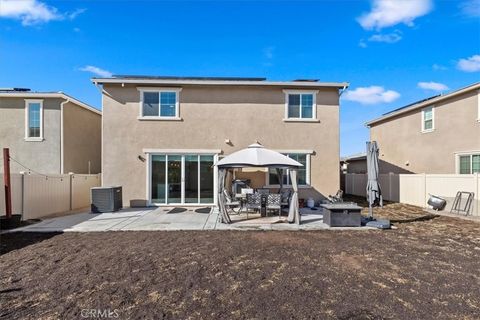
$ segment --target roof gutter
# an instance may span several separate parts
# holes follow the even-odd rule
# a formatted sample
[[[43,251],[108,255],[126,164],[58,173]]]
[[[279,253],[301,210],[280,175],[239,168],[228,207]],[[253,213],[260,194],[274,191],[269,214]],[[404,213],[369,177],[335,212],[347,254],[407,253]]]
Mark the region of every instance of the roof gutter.
[[[204,85],[227,86],[270,86],[293,87],[298,87],[302,88],[309,87],[327,87],[344,88],[348,87],[348,83],[344,82],[301,82],[287,81],[283,82],[279,81],[244,81],[212,80],[175,80],[153,79],[139,79],[117,78],[92,78],[91,80],[95,85],[100,84],[133,84],[140,85],[138,84],[163,85]]]
[[[347,85],[346,83],[340,91],[339,96],[340,98],[342,95],[346,90],[349,86],[348,82]]]
[[[62,92],[51,92],[47,93],[35,92],[12,92],[10,93],[0,93],[0,98],[40,98],[38,99],[47,98],[54,98],[67,99],[71,102],[83,108],[101,116],[102,112],[95,108],[81,101]]]

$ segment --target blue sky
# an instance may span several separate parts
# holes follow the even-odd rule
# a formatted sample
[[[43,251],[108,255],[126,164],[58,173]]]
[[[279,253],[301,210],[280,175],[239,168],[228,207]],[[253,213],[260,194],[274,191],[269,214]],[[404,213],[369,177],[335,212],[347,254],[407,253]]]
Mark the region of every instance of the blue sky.
[[[369,134],[363,123],[401,105],[480,81],[480,0],[442,1],[425,0],[321,1],[192,1],[90,1],[0,0],[0,87],[26,87],[36,91],[63,91],[98,108],[101,104],[100,93],[88,80],[99,73],[194,76],[245,76],[266,77],[273,80],[287,80],[299,78],[313,78],[325,81],[349,81],[351,86],[341,99],[341,154],[346,155],[362,151]]]

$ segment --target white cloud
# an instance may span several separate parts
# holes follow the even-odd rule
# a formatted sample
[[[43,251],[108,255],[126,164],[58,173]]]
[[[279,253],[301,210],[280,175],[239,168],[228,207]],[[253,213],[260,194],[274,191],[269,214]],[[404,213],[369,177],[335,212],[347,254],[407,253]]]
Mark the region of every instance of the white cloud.
[[[420,88],[428,90],[439,91],[445,91],[449,89],[449,87],[444,84],[435,82],[420,82],[416,85]]]
[[[7,18],[21,20],[22,25],[26,26],[49,22],[49,21],[70,19],[71,20],[75,19],[79,14],[83,13],[86,9],[78,9],[71,13],[60,13],[57,8],[48,5],[43,2],[36,0],[0,0],[0,18]]]
[[[480,55],[474,55],[470,57],[465,59],[460,59],[457,64],[457,68],[463,71],[468,72],[476,72],[480,71]]]
[[[367,46],[367,44],[364,39],[362,39],[360,40],[358,45],[362,48],[366,48]]]
[[[394,33],[384,34],[376,34],[371,36],[368,40],[372,42],[380,42],[391,43],[395,43],[401,40],[402,38],[400,32],[392,32]]]
[[[437,64],[433,64],[432,67],[432,69],[436,71],[440,71],[447,70],[448,68],[442,65]]]
[[[368,30],[375,29],[381,29],[403,23],[409,26],[413,26],[413,21],[419,17],[427,14],[432,10],[433,6],[432,0],[373,0],[372,8],[370,12],[362,15],[357,20],[363,28]]]
[[[274,55],[275,48],[274,46],[270,46],[263,49],[263,53],[265,57],[265,58],[269,59],[273,59]]]
[[[354,90],[348,90],[341,96],[346,100],[358,102],[365,105],[383,103],[389,103],[396,100],[401,96],[398,92],[391,90],[386,90],[381,86],[371,86],[367,87],[359,87]]]
[[[472,17],[480,17],[480,0],[467,0],[462,2],[459,6],[461,11],[465,16]]]
[[[272,62],[274,58],[275,48],[274,46],[270,46],[263,48],[262,52],[263,52],[264,59],[267,61],[263,62],[263,65],[268,67],[273,66],[273,62]]]
[[[69,18],[67,19],[73,20],[78,16],[86,11],[87,10],[83,8],[81,9],[77,9],[74,11],[70,13],[69,13],[65,15]]]
[[[89,65],[86,66],[81,68],[78,70],[92,73],[95,75],[101,77],[105,77],[107,78],[112,76],[112,72],[102,69],[101,68]]]

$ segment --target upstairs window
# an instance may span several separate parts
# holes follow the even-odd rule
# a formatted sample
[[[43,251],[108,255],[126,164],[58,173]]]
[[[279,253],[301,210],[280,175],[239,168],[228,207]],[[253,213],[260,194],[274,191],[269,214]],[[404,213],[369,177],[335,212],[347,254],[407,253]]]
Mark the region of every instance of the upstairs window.
[[[478,154],[460,155],[458,160],[458,172],[461,174],[467,174],[480,173],[480,153]]]
[[[43,140],[43,100],[25,100],[25,105],[26,109],[25,116],[25,139],[28,141],[39,141]]]
[[[286,96],[286,103],[285,118],[289,120],[316,120],[316,91],[312,91],[308,92],[292,90],[285,90]]]
[[[433,107],[429,107],[422,110],[422,132],[429,132],[434,130],[434,111]]]
[[[181,89],[171,88],[173,89],[141,89],[141,113],[140,118],[147,119],[179,119],[179,93]]]

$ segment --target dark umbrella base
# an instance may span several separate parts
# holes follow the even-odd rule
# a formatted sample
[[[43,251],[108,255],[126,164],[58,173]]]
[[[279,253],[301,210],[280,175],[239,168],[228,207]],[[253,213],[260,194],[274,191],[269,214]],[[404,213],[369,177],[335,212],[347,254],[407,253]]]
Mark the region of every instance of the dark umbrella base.
[[[372,218],[373,220],[366,222],[365,226],[366,225],[368,227],[372,227],[380,229],[390,229],[391,227],[390,221],[388,220],[377,220]]]
[[[7,219],[6,216],[4,216],[0,217],[0,229],[3,230],[13,229],[21,226],[21,217],[23,217],[19,214],[15,214],[9,219]]]

